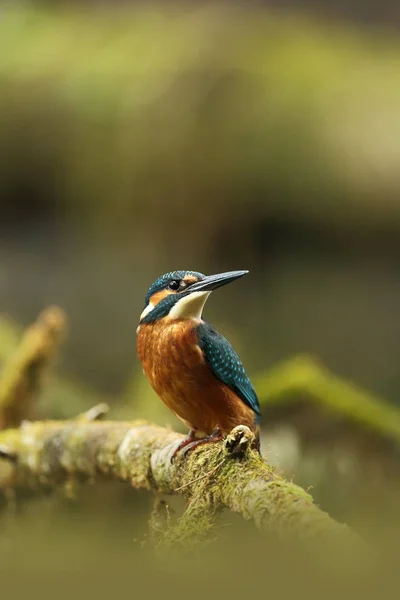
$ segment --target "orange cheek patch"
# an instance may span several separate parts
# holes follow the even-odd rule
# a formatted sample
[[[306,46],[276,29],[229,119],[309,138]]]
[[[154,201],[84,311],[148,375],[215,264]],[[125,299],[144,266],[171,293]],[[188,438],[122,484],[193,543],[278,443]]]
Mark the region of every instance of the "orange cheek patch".
[[[193,276],[187,276],[184,278],[184,282],[188,285],[190,285],[197,282],[198,280],[198,278]]]
[[[175,294],[177,293],[171,290],[165,289],[160,291],[153,294],[150,299],[150,303],[154,306],[156,306],[165,298],[170,295]],[[198,281],[198,278],[193,276],[188,276],[184,278],[184,282],[188,285],[192,284]]]
[[[171,292],[167,290],[162,290],[159,292],[157,292],[151,296],[150,301],[154,306],[156,306],[165,298],[172,293],[173,292]]]

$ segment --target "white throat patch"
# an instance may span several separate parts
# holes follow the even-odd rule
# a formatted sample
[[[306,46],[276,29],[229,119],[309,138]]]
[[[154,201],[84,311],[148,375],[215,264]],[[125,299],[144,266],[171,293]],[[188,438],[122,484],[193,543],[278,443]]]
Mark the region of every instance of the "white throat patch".
[[[140,317],[140,321],[142,321],[155,307],[155,305],[154,304],[150,302],[145,308],[141,314]]]
[[[187,319],[192,318],[200,320],[205,303],[211,292],[209,291],[197,291],[199,292],[194,292],[180,299],[172,308],[169,313],[169,317],[172,319]]]

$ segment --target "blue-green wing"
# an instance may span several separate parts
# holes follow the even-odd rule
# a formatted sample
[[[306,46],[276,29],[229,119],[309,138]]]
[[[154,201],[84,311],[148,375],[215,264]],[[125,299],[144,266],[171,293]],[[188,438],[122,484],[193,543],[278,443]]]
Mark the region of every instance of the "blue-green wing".
[[[203,352],[206,360],[210,366],[215,376],[230,388],[259,416],[260,412],[259,402],[255,391],[247,375],[240,359],[238,355],[232,347],[228,340],[216,331],[213,326],[206,322],[204,322],[197,327],[198,341],[199,345]]]

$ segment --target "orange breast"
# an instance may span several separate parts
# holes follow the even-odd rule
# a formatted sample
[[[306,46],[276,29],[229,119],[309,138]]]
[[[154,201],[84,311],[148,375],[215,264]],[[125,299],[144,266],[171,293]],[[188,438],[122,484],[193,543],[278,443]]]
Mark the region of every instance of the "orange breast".
[[[205,434],[210,435],[218,426],[225,435],[236,425],[245,424],[255,431],[255,420],[253,411],[227,386],[217,379],[204,359],[203,354],[197,343],[195,324],[189,320],[173,321],[166,318],[155,323],[141,325],[138,333],[137,346],[138,355],[148,380],[163,402],[189,427]]]

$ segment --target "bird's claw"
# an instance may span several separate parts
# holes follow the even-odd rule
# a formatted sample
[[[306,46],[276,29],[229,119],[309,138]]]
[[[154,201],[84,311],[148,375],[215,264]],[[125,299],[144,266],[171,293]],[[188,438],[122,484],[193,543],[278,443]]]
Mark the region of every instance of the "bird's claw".
[[[173,463],[175,459],[177,454],[181,452],[183,449],[194,441],[195,441],[195,430],[191,430],[187,436],[179,443],[172,453],[170,461]]]
[[[245,454],[248,449],[253,446],[256,442],[255,437],[253,433],[248,427],[243,425],[239,425],[234,428],[230,433],[225,440],[224,448],[226,453],[232,455],[240,456]]]
[[[218,426],[209,436],[203,438],[197,439],[195,437],[195,433],[191,431],[187,437],[180,443],[174,451],[171,457],[171,464],[175,458],[178,453],[184,456],[189,452],[194,449],[201,445],[212,443],[222,440],[223,436],[221,431]]]

